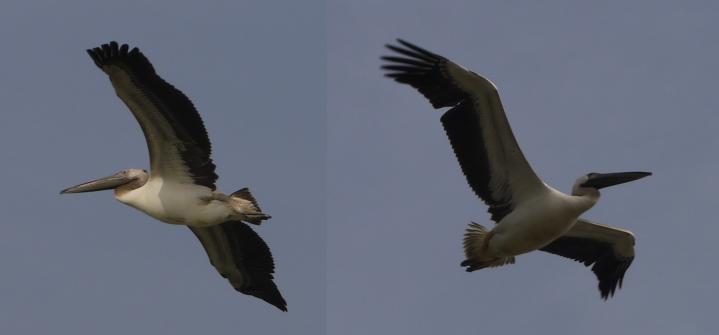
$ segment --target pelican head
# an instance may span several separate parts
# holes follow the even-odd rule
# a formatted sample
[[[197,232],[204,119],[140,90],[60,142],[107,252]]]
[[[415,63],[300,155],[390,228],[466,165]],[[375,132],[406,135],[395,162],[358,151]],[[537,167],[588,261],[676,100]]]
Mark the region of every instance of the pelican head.
[[[599,189],[632,181],[643,178],[652,174],[651,172],[630,172],[608,173],[595,173],[593,172],[578,178],[573,187],[572,195],[599,194]]]
[[[59,194],[72,193],[78,193],[98,191],[112,189],[118,190],[119,189],[135,189],[145,184],[149,177],[149,175],[146,170],[140,169],[126,169],[110,176],[87,182],[62,190]]]

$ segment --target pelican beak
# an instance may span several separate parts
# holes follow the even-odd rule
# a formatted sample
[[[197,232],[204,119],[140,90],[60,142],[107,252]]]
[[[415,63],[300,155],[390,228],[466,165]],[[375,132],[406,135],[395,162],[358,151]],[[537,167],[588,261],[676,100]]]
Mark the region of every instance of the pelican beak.
[[[590,173],[588,176],[588,180],[581,185],[583,187],[588,187],[592,188],[599,189],[624,183],[632,181],[643,178],[652,174],[653,173],[647,172],[622,172],[618,173],[608,173],[604,174],[600,173]]]
[[[61,191],[60,194],[71,193],[78,193],[98,191],[102,190],[113,189],[119,186],[126,184],[134,180],[128,176],[124,171],[113,175],[70,187]]]

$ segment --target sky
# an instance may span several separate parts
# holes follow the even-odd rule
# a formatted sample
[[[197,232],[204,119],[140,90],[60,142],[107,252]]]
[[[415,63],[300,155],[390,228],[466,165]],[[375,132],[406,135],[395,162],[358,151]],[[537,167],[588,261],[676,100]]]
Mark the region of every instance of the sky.
[[[0,193],[3,232],[0,236],[0,334],[250,333],[255,334],[565,334],[715,334],[717,227],[714,219],[717,160],[719,49],[716,39],[719,5],[708,1],[511,1],[428,0],[186,1],[42,1],[5,1],[0,6],[0,38],[3,42],[0,70],[0,148],[3,187]],[[604,197],[584,217],[635,232],[637,256],[614,299],[601,301],[593,273],[577,262],[539,252],[518,256],[516,264],[467,274],[460,266],[462,233],[471,220],[492,227],[484,206],[466,184],[439,121],[440,116],[418,92],[382,77],[380,57],[395,38],[404,38],[488,77],[497,85],[517,140],[536,172],[547,183],[567,193],[577,177],[590,172],[653,171],[652,177],[601,191]],[[256,229],[272,249],[277,267],[276,281],[289,305],[285,314],[258,299],[238,294],[210,265],[198,241],[186,228],[164,224],[115,201],[110,192],[59,196],[60,189],[128,168],[148,168],[147,151],[139,126],[84,51],[114,39],[141,48],[160,75],[187,94],[203,116],[212,143],[220,190],[229,193],[248,186],[272,219]]]
[[[716,334],[717,264],[716,184],[719,107],[717,88],[719,49],[717,39],[719,6],[709,1],[425,1],[332,0],[327,2],[327,148],[328,334]],[[626,275],[623,288],[609,301],[601,301],[593,273],[578,262],[539,252],[519,256],[515,265],[467,273],[458,265],[463,258],[461,239],[470,220],[492,227],[485,207],[467,186],[439,121],[442,111],[435,111],[417,91],[382,77],[380,56],[389,53],[382,46],[400,37],[455,61],[491,79],[498,87],[510,122],[522,150],[539,176],[547,183],[567,193],[576,179],[589,172],[652,171],[653,177],[603,190],[600,202],[584,217],[635,232],[637,257]]]
[[[3,188],[0,194],[3,232],[0,236],[0,334],[199,334],[203,333],[322,334],[325,328],[325,46],[324,3],[312,0],[300,2],[280,1],[5,1],[0,4],[0,38],[3,42],[0,70],[0,145]],[[106,75],[97,68],[84,50],[115,40],[139,47],[154,65],[158,73],[190,97],[203,117],[213,148],[213,156],[219,177],[218,190],[228,193],[249,186],[262,208],[274,217],[255,229],[273,250],[276,266],[276,282],[288,303],[288,314],[260,300],[236,292],[209,263],[200,243],[186,227],[166,225],[114,200],[111,192],[59,196],[60,189],[130,168],[148,168],[147,150],[138,124],[114,92]]]

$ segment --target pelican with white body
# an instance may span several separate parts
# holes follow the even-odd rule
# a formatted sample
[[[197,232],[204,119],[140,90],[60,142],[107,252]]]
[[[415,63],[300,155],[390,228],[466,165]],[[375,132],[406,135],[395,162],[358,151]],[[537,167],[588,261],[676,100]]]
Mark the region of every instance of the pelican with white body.
[[[108,75],[118,97],[126,104],[141,126],[149,150],[151,170],[127,169],[107,177],[65,189],[60,193],[78,193],[113,189],[117,200],[166,223],[188,226],[201,242],[212,264],[239,292],[255,296],[286,312],[286,303],[273,281],[274,263],[268,246],[245,222],[258,225],[271,217],[262,212],[257,202],[246,187],[228,196],[216,191],[215,166],[211,158],[211,145],[203,123],[191,101],[181,92],[158,76],[150,62],[137,48],[129,49],[128,45],[112,42],[87,51],[95,64]]]
[[[381,67],[387,71],[386,76],[416,89],[428,99],[434,108],[450,107],[441,120],[461,168],[471,188],[489,207],[490,218],[498,224],[491,232],[475,222],[469,225],[464,240],[465,259],[461,265],[468,271],[514,263],[515,256],[535,250],[540,250],[577,260],[591,267],[598,279],[601,297],[605,299],[614,294],[617,287],[621,287],[624,275],[634,258],[634,235],[629,231],[598,224],[579,217],[595,205],[600,196],[599,189],[631,181],[651,175],[647,172],[601,173],[590,173],[577,179],[569,196],[545,184],[535,173],[523,155],[515,139],[503,109],[497,89],[492,82],[443,57],[398,39],[399,45],[386,45],[397,55],[381,57],[387,63]]]

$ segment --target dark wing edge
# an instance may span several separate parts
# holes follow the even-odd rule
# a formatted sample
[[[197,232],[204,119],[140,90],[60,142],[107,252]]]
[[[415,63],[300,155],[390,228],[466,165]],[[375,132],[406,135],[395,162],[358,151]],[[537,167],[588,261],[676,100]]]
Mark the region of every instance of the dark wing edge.
[[[386,45],[387,48],[402,56],[386,56],[380,57],[389,64],[381,66],[388,72],[384,75],[398,82],[412,86],[425,96],[435,108],[453,107],[441,117],[441,121],[460,165],[461,169],[474,193],[484,201],[489,207],[488,211],[493,221],[498,222],[512,210],[513,206],[510,189],[510,185],[505,182],[500,185],[491,185],[498,190],[494,193],[490,187],[491,172],[488,154],[483,146],[484,141],[480,125],[479,114],[471,100],[470,93],[459,88],[447,74],[446,66],[449,60],[398,38],[400,46]]]
[[[382,65],[382,69],[387,71],[384,75],[400,83],[409,85],[416,89],[428,99],[434,108],[453,107],[466,99],[469,95],[462,90],[447,76],[445,67],[449,60],[398,38],[399,46],[385,45],[390,50],[395,52],[401,56],[384,56],[380,58],[388,64]]]
[[[182,157],[189,169],[195,183],[205,186],[215,190],[215,183],[218,177],[215,172],[215,166],[211,158],[211,144],[202,120],[191,100],[179,90],[157,75],[152,65],[138,48],[129,49],[127,43],[120,46],[117,42],[113,41],[99,47],[87,50],[87,52],[97,66],[110,76],[110,68],[115,66],[127,72],[132,79],[133,84],[137,86],[153,104],[157,104],[162,115],[184,141],[191,141],[191,145],[184,144],[181,153]],[[138,111],[132,111],[143,130],[148,141],[148,147],[151,151],[147,130],[136,113]]]
[[[606,300],[614,295],[617,289],[622,287],[624,277],[634,258],[634,237],[630,232],[592,223],[581,218],[575,226],[580,225],[577,229],[572,229],[568,232],[540,250],[575,260],[582,263],[593,271],[599,282],[598,287],[602,298]]]
[[[253,296],[263,300],[283,311],[287,311],[287,305],[273,280],[274,262],[269,247],[250,226],[238,221],[230,221],[222,224],[204,228],[189,227],[200,241],[207,254],[211,264],[215,267],[222,277],[227,278],[235,289],[241,293]]]
[[[514,209],[510,189],[510,185],[505,182],[500,185],[490,185],[491,173],[488,154],[485,148],[481,143],[483,142],[481,131],[477,126],[479,122],[477,115],[473,110],[473,105],[469,102],[462,102],[461,104],[449,110],[441,117],[441,121],[464,175],[473,191],[478,196],[489,206],[488,211],[491,215],[491,220],[498,222]],[[491,186],[500,189],[494,193]]]

